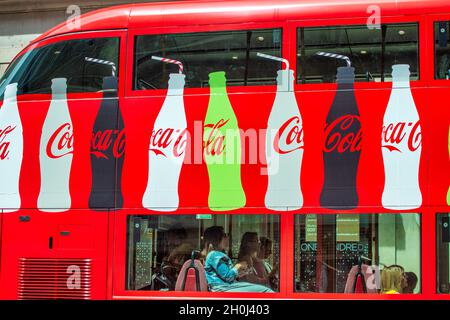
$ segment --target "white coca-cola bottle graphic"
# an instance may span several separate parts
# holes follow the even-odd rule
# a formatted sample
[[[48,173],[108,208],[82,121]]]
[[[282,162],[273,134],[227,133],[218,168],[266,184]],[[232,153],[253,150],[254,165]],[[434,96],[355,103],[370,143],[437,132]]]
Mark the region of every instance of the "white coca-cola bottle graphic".
[[[179,179],[185,156],[187,124],[183,97],[185,81],[185,74],[170,74],[168,91],[165,101],[155,122],[150,142],[149,151],[149,174],[147,187],[142,200],[143,207],[151,210],[168,212],[177,210],[179,205],[179,196],[178,191]]]
[[[41,186],[38,201],[38,207],[41,211],[54,212],[62,212],[68,210],[71,206],[71,197],[69,187],[70,174],[71,170],[73,154],[73,127],[68,107],[66,92],[67,90],[67,80],[64,78],[52,79],[52,100],[43,126],[40,147],[40,160]]]
[[[385,184],[382,199],[382,204],[384,208],[395,210],[413,209],[421,206],[422,202],[422,196],[419,184],[419,169],[421,154],[421,145],[422,139],[420,121],[419,117],[410,88],[410,76],[409,65],[394,65],[392,74],[393,78],[393,86],[391,96],[384,116],[384,120],[382,136],[382,151],[384,163],[385,177]]]
[[[300,184],[300,174],[303,155],[303,136],[302,119],[293,90],[294,82],[294,74],[292,70],[287,69],[278,71],[277,85],[277,91],[273,107],[268,120],[268,128],[266,138],[266,154],[268,170],[268,186],[265,198],[265,204],[268,209],[283,211],[288,210],[295,210],[303,207],[303,197]]]
[[[19,181],[23,155],[23,129],[18,109],[17,96],[17,83],[7,85],[5,92],[3,105],[0,110],[0,200],[0,208],[7,212],[14,212],[21,208],[21,199],[19,189]]]

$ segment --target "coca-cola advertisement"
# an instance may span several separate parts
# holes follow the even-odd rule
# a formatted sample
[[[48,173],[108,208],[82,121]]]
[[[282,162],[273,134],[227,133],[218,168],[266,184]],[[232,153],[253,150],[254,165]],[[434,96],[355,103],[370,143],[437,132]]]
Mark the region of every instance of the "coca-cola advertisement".
[[[354,84],[355,76],[353,67],[347,66],[338,68],[337,77],[338,88],[334,100],[327,117],[324,135],[324,147],[323,151],[324,169],[324,182],[320,198],[320,203],[322,207],[333,209],[347,210],[356,208],[358,205],[357,178],[363,135],[360,120],[360,116],[354,92]]]
[[[123,162],[124,158],[126,143],[126,138],[122,115],[119,106],[119,101],[117,95],[117,77],[105,77],[103,85],[103,99],[99,109],[92,133],[91,150],[92,186],[89,199],[89,206],[91,209],[122,208],[123,204],[123,198],[121,188]]]
[[[3,105],[0,110],[0,177],[0,207],[5,212],[14,212],[21,208],[21,198],[19,188],[19,182],[23,157],[23,131],[22,124],[18,108],[17,95],[17,83],[7,85],[5,92],[5,96]]]
[[[268,184],[265,200],[266,208],[278,211],[293,210],[300,209],[303,205],[303,197],[300,184],[301,169],[303,157],[304,143],[303,122],[293,89],[294,87],[294,71],[289,69],[289,64],[287,60],[263,54],[257,54],[261,57],[278,61],[282,61],[286,66],[286,70],[279,70],[277,80],[277,91],[267,126],[266,149]]]
[[[204,124],[203,146],[204,148],[204,160],[207,166],[210,184],[210,190],[208,200],[209,209],[216,211],[225,211],[238,209],[244,207],[246,203],[246,196],[242,185],[241,170],[241,141],[238,121],[228,96],[226,88],[226,73],[221,71],[209,73],[210,94],[210,98]]]
[[[413,209],[421,206],[422,202],[422,196],[419,183],[419,174],[422,144],[422,136],[420,119],[410,87],[410,65],[393,65],[392,70],[393,82],[391,95],[385,112],[382,133],[382,148],[385,176],[385,180],[384,189],[382,197],[382,203],[384,208],[395,210]]]
[[[148,178],[147,186],[142,199],[142,203],[143,207],[151,210],[168,212],[177,210],[179,206],[179,179],[185,156],[185,152],[187,140],[187,124],[183,97],[185,81],[185,76],[182,72],[182,66],[179,62],[165,58],[153,57],[156,60],[171,63],[176,63],[180,65],[180,73],[176,73],[170,74],[169,87],[166,98],[154,124],[150,140],[148,152],[149,159]]]
[[[40,149],[40,162],[41,186],[38,201],[38,207],[41,211],[58,212],[67,211],[71,206],[71,197],[69,184],[74,150],[74,143],[73,126],[67,102],[67,79],[63,78],[58,78],[52,80],[52,98],[42,130]]]

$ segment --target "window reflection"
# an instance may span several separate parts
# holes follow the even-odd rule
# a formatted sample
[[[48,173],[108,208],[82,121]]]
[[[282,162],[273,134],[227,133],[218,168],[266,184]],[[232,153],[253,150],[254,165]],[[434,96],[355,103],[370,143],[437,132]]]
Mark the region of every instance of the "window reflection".
[[[447,21],[435,22],[435,79],[443,79],[450,80],[450,22]]]
[[[227,86],[251,86],[276,84],[277,71],[281,69],[281,63],[257,57],[258,52],[281,57],[281,47],[282,33],[281,29],[265,29],[261,30],[246,30],[180,34],[150,35],[136,37],[133,90],[166,89],[169,75],[173,72],[178,72],[177,65],[163,64],[150,58],[156,56],[177,60],[183,63],[186,80],[186,88],[199,88],[208,87],[208,75],[213,72],[225,70],[227,78]]]
[[[450,282],[449,278],[450,270],[450,245],[449,247],[450,239],[450,214],[439,214],[437,217],[437,226],[436,230],[437,240],[437,292],[441,293],[450,294]]]
[[[420,216],[416,214],[362,214],[312,215],[297,215],[295,219],[295,288],[297,292],[336,293],[420,293]]]
[[[342,60],[318,56],[316,52],[327,52],[347,56],[355,69],[356,81],[365,82],[392,82],[392,65],[399,64],[406,64],[410,65],[412,80],[419,80],[419,67],[418,24],[391,24],[382,25],[380,29],[370,29],[365,26],[345,26],[298,28],[298,36],[297,62],[298,68],[297,77],[298,83],[332,83],[336,81],[336,68],[344,65]]]
[[[129,216],[127,223],[127,261],[126,284],[127,290],[172,291],[211,291],[242,292],[277,292],[279,285],[279,217],[274,215],[151,215],[149,216]]]

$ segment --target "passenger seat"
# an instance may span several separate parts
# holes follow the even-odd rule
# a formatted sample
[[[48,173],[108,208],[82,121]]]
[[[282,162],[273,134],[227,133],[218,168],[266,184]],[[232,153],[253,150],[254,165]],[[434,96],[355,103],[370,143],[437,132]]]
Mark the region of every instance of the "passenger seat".
[[[175,287],[175,291],[197,291],[199,292],[204,291],[208,291],[208,286],[207,282],[204,268],[200,261],[194,258],[199,257],[199,251],[193,251],[191,258],[184,263],[179,273]]]

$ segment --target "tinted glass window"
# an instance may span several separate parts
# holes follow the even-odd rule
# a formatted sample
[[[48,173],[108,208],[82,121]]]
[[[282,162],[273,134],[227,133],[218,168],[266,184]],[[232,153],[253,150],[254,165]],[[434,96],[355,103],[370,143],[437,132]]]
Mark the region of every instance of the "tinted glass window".
[[[110,76],[113,74],[118,75],[119,38],[99,38],[97,39],[85,39],[65,41],[59,42],[31,50],[27,52],[16,60],[8,69],[6,73],[0,82],[0,94],[3,94],[4,88],[7,84],[14,83],[18,83],[18,94],[25,94],[51,93],[51,80],[55,78],[67,78],[68,90],[69,93],[85,92],[94,92],[102,90],[103,77]]]
[[[322,293],[419,293],[421,288],[420,281],[420,266],[421,230],[419,214],[352,214],[318,215],[298,215],[295,219],[295,288],[297,292]]]
[[[268,54],[281,57],[281,28],[273,30],[234,31],[198,33],[137,36],[135,48],[134,90],[153,89],[165,89],[168,85],[169,74],[179,71],[178,66],[174,64],[168,64],[152,59],[152,56],[156,56],[176,60],[183,64],[186,77],[186,88],[200,88],[208,86],[209,73],[219,71],[226,71],[227,85],[235,85],[242,86],[276,84],[277,71],[281,68],[281,63],[257,57],[257,52]]]
[[[437,228],[436,232],[437,240],[437,292],[440,293],[450,294],[450,214],[439,214],[437,217]]]
[[[175,291],[177,279],[184,279],[182,266],[191,259],[193,252],[196,259],[201,263],[200,276],[205,277],[209,290],[215,291],[219,285],[221,291],[248,292],[275,292],[279,290],[280,227],[279,216],[275,215],[152,215],[148,216],[129,216],[127,227],[127,262],[126,285],[127,290],[161,291]],[[220,267],[214,262],[225,262]],[[220,268],[226,271],[218,274]],[[234,274],[233,268],[240,271]],[[211,238],[218,240],[210,242]],[[215,259],[220,255],[222,259]]]
[[[450,22],[439,22],[435,23],[435,79],[443,79],[450,80]]]
[[[317,55],[318,52],[323,52],[341,55],[348,57],[355,68],[356,81],[365,81],[384,82],[391,81],[392,65],[397,64],[410,64],[411,80],[417,80],[419,76],[418,24],[395,24],[390,25],[382,25],[380,29],[369,29],[365,26],[350,26],[303,28],[298,28],[298,72],[297,79],[299,83],[335,83],[337,67],[347,64],[344,60]]]

